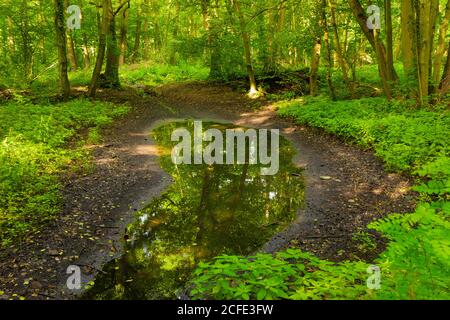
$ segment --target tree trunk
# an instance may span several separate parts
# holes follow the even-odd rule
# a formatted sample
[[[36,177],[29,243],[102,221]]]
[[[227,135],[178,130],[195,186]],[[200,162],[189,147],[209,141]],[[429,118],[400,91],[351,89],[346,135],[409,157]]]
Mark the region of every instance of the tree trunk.
[[[105,70],[105,86],[112,88],[120,88],[119,69],[119,61],[121,52],[118,43],[116,28],[116,21],[117,15],[123,13],[128,10],[129,6],[129,1],[122,2],[118,8],[114,11],[111,0],[109,3],[110,7],[109,28],[109,41],[107,41],[107,45],[106,54],[107,58]]]
[[[315,17],[312,23],[312,28],[314,39],[315,37],[312,53],[309,79],[310,95],[312,96],[316,96],[319,94],[318,73],[320,62],[322,47],[322,38],[324,31],[323,24],[322,9],[320,8],[322,4],[318,4],[314,9],[316,12],[312,15]]]
[[[324,35],[324,42],[326,54],[327,70],[326,77],[330,96],[332,100],[336,100],[336,95],[334,85],[332,79],[332,58],[330,45],[329,40],[329,34],[328,23],[326,13],[326,0],[322,0],[319,10],[321,19],[321,23]]]
[[[418,49],[419,82],[420,92],[420,97],[427,97],[429,93],[429,66],[431,47],[431,40],[430,36],[431,32],[430,23],[430,18],[431,0],[419,0],[418,17],[419,38]]]
[[[70,82],[69,84],[67,69],[68,69],[67,52],[66,43],[67,45],[66,32],[66,26],[64,16],[64,0],[54,0],[54,16],[56,36],[56,42],[58,50],[59,73],[59,77],[62,95],[64,100],[67,100],[70,94]]]
[[[405,75],[408,80],[417,80],[417,72],[416,68],[417,62],[417,47],[415,46],[416,42],[415,21],[415,16],[413,6],[411,0],[402,0],[401,5],[401,35],[402,33],[401,41],[403,64]]]
[[[30,32],[29,17],[28,13],[29,9],[28,2],[27,0],[23,0],[21,3],[21,21],[20,30],[22,43],[21,44],[22,48],[21,49],[23,68],[23,74],[24,78],[27,82],[31,80],[33,72],[33,51],[31,37]]]
[[[394,63],[393,40],[393,36],[392,13],[392,9],[391,0],[385,0],[385,22],[386,28],[387,58],[386,63],[387,61],[387,68],[388,76],[390,80],[398,80],[398,77],[394,69]]]
[[[448,44],[447,55],[447,59],[442,78],[439,88],[439,92],[441,96],[444,96],[450,92],[450,41]]]
[[[140,14],[138,11],[137,22],[136,21],[135,39],[134,43],[133,52],[131,58],[132,63],[136,63],[139,57],[140,44],[141,34],[141,29],[142,23]]]
[[[275,29],[274,27],[276,20],[272,11],[269,11],[268,15],[268,19],[267,32],[265,32],[265,41],[268,45],[263,46],[264,53],[263,62],[263,69],[266,74],[273,73],[277,70],[276,69],[274,57],[274,37]],[[264,23],[264,19],[263,19],[262,23]],[[270,4],[272,5],[273,0]]]
[[[8,33],[8,43],[9,53],[10,57],[13,57],[15,55],[16,49],[16,44],[14,30],[14,24],[12,19],[9,15],[7,19]]]
[[[440,26],[439,33],[438,43],[436,48],[436,52],[434,56],[433,72],[432,83],[433,87],[438,86],[441,76],[442,61],[444,57],[446,46],[446,35],[447,35],[450,18],[450,0],[449,0],[446,7],[444,16]]]
[[[105,74],[105,86],[112,88],[120,88],[119,73],[119,60],[120,54],[118,46],[116,28],[116,21],[115,16],[112,16],[110,21],[109,28],[109,41],[107,41],[106,57],[107,57],[106,61]]]
[[[128,31],[128,21],[129,15],[128,10],[123,10],[121,15],[120,24],[120,33],[119,48],[120,50],[119,65],[122,65],[126,63],[126,57],[128,49],[127,35]]]
[[[83,53],[84,69],[88,69],[90,66],[90,54],[89,50],[88,37],[86,33],[83,33]]]
[[[107,34],[108,34],[110,21],[111,0],[102,0],[102,20],[99,36],[98,49],[96,62],[92,77],[91,84],[89,89],[88,94],[91,97],[95,96],[96,91],[103,65],[104,57],[105,57]]]
[[[88,34],[84,31],[83,30],[82,37],[82,49],[83,63],[83,67],[84,69],[88,69],[90,67],[91,61],[89,47]],[[80,1],[80,5],[82,8],[85,2],[84,1]]]
[[[75,48],[74,40],[72,36],[72,32],[70,31],[69,30],[67,35],[68,49],[68,55],[70,63],[70,70],[74,72],[78,70],[78,65]]]
[[[174,0],[176,1],[175,6],[175,16],[173,22],[172,38],[172,42],[173,44],[176,40],[178,36],[179,29],[179,25],[180,5],[180,0]],[[177,60],[177,51],[175,47],[171,47],[170,50],[169,64],[174,65],[176,64]]]
[[[158,0],[153,0],[152,3],[152,22],[154,27],[153,30],[153,36],[154,42],[153,51],[155,55],[160,51],[162,47],[162,43],[161,30],[159,21],[160,15],[160,4]]]
[[[278,15],[276,20],[274,23],[274,33],[271,35],[269,35],[269,38],[273,38],[271,47],[270,58],[270,67],[269,71],[274,74],[278,69],[280,50],[279,45],[277,39],[278,36],[282,30],[285,24],[286,16],[286,4],[282,1],[278,10]]]
[[[46,47],[46,34],[42,34],[41,37],[40,41],[41,53],[41,63],[45,65],[47,64],[48,60],[47,52]],[[46,25],[45,10],[46,12],[45,4],[44,0],[40,0],[39,3],[40,10],[39,11],[39,25],[43,27],[47,26]]]
[[[368,40],[372,47],[376,53],[380,76],[383,86],[384,92],[387,98],[391,100],[391,91],[389,81],[393,81],[396,79],[390,79],[388,69],[386,55],[386,50],[383,44],[379,39],[377,30],[369,30],[367,23],[368,18],[366,14],[359,1],[360,0],[348,0],[349,5],[354,15],[364,34]],[[392,68],[394,74],[395,73],[395,69],[393,65],[388,68]]]
[[[322,43],[321,37],[317,37],[315,41],[311,62],[310,75],[309,84],[310,82],[310,95],[313,96],[317,96],[319,92],[318,77],[318,72],[320,60]]]
[[[343,51],[340,42],[338,28],[336,18],[335,10],[335,6],[333,0],[329,0],[329,4],[331,13],[331,22],[333,27],[335,43],[335,53],[336,51],[338,61],[341,67],[344,82],[348,89],[350,94],[351,98],[355,97],[354,89],[352,84],[348,76],[348,67],[347,62],[344,57]]]
[[[218,5],[217,0],[214,8],[210,8],[210,0],[202,0],[202,9],[203,25],[208,34],[208,43],[210,58],[210,66],[209,79],[220,79],[222,76],[220,60],[219,44],[217,40],[219,36],[219,32],[217,23],[218,17],[217,7]]]
[[[250,88],[249,95],[257,95],[257,89],[256,80],[253,67],[251,55],[250,38],[246,28],[246,24],[239,2],[236,0],[231,0],[238,16],[240,26],[241,30],[241,34],[243,39],[243,43],[246,63],[248,76],[249,78]]]
[[[73,36],[72,37],[73,31],[71,30],[67,30],[67,36],[66,34],[67,40],[67,51],[70,64],[70,71],[75,72],[78,70],[78,64]],[[66,0],[64,2],[65,8],[69,7],[69,2],[70,1]]]
[[[144,12],[143,34],[143,43],[144,41],[143,47],[144,45],[143,54],[143,59],[146,61],[148,61],[150,57],[150,46],[149,27],[149,23],[148,12],[147,8]]]
[[[382,63],[379,63],[381,78],[382,79],[383,89],[387,99],[390,100],[392,99],[392,94],[389,82],[389,69],[387,65]],[[377,56],[380,60],[380,58],[383,54],[383,53],[379,44],[380,41],[378,31],[374,29],[374,37],[376,45],[377,51]]]

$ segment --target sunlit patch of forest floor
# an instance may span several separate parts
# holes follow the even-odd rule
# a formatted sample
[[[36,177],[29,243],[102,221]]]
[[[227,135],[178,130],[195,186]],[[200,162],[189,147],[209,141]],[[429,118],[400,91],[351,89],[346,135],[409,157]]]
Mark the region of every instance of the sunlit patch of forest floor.
[[[133,219],[134,212],[140,210],[170,184],[169,175],[160,169],[155,143],[150,139],[149,131],[160,121],[171,119],[184,119],[223,120],[254,128],[279,128],[285,137],[292,142],[298,152],[294,161],[296,166],[305,168],[306,191],[306,207],[299,212],[298,219],[286,230],[276,236],[261,249],[267,252],[273,252],[289,247],[299,247],[320,257],[336,261],[360,258],[371,262],[384,248],[383,240],[375,234],[375,244],[369,244],[363,240],[367,223],[393,212],[412,212],[415,206],[415,195],[408,189],[413,182],[406,176],[386,173],[381,162],[372,153],[347,144],[334,137],[312,128],[297,125],[290,121],[279,118],[269,100],[262,99],[250,100],[243,94],[225,86],[209,84],[205,82],[192,82],[165,85],[158,87],[135,86],[119,90],[100,90],[96,99],[130,106],[132,112],[103,131],[103,142],[86,147],[91,150],[94,166],[91,172],[63,177],[64,191],[63,210],[56,220],[44,226],[40,232],[32,235],[19,245],[8,248],[2,255],[0,265],[0,285],[5,297],[19,297],[39,299],[68,298],[76,297],[66,289],[66,270],[69,265],[81,265],[85,281],[92,280],[106,262],[119,255],[126,227]],[[76,95],[84,96],[84,88],[77,88]]]

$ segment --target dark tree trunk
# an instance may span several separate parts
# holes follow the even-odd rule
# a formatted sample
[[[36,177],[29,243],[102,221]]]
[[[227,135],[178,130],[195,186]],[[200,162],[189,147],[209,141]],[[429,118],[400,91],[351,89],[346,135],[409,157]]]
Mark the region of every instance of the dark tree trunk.
[[[99,33],[99,37],[97,57],[95,66],[92,77],[91,84],[89,89],[88,94],[91,97],[95,96],[96,91],[100,77],[101,71],[102,71],[103,63],[105,55],[107,38],[107,34],[109,29],[110,13],[111,8],[110,3],[111,5],[111,0],[103,0],[102,2],[103,12],[103,16],[101,20],[101,24]]]

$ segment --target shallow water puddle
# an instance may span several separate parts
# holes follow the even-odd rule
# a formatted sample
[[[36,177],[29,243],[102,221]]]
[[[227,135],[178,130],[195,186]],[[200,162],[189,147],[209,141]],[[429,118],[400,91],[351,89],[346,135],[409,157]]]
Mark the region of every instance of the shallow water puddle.
[[[173,183],[162,195],[137,214],[136,221],[128,226],[123,256],[108,263],[83,298],[92,299],[172,299],[182,294],[189,280],[192,271],[200,261],[207,261],[220,254],[232,254],[247,255],[257,250],[274,235],[288,225],[296,216],[298,210],[304,203],[304,187],[301,171],[292,164],[292,159],[295,153],[294,149],[286,139],[280,137],[280,170],[275,176],[260,176],[261,165],[173,165],[170,154],[172,149],[178,142],[171,142],[171,135],[174,130],[181,127],[193,130],[193,122],[172,122],[163,125],[154,130],[152,135],[159,147],[161,155],[160,162],[163,169],[172,175]],[[232,125],[215,123],[203,123],[204,129],[215,128],[223,131],[237,127]]]

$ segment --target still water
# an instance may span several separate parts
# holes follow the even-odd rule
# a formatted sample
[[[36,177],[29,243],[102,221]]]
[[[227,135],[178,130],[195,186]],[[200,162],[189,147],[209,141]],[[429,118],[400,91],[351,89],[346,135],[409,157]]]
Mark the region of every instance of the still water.
[[[256,251],[275,234],[285,228],[296,216],[297,211],[304,204],[304,185],[301,171],[291,163],[296,151],[285,138],[280,137],[280,167],[278,173],[272,176],[260,176],[260,165],[173,165],[171,158],[171,150],[178,142],[171,142],[171,133],[178,128],[186,128],[193,131],[193,121],[166,123],[153,131],[152,136],[159,148],[161,167],[172,176],[173,183],[160,197],[154,200],[144,209],[137,213],[135,222],[128,226],[123,255],[107,264],[83,298],[88,299],[175,299],[179,296],[186,293],[191,273],[200,261],[208,261],[220,254],[246,255]],[[215,128],[223,131],[237,127],[233,125],[216,123],[203,123],[204,129]]]

